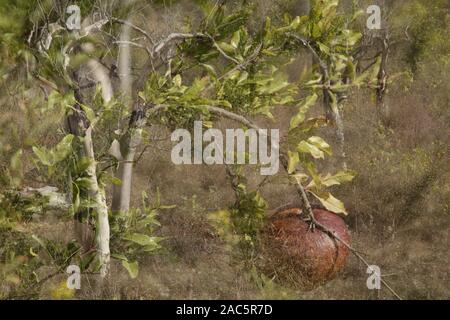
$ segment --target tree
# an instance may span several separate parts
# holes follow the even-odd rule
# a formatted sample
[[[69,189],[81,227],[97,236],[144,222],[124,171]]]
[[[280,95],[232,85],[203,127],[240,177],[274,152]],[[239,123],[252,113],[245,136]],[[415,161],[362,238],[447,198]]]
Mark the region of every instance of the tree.
[[[327,191],[328,187],[350,181],[355,174],[345,169],[333,175],[319,173],[315,161],[332,154],[330,145],[312,132],[331,121],[337,125],[341,147],[341,156],[344,157],[344,142],[341,112],[344,93],[350,88],[370,84],[375,71],[371,69],[356,78],[350,51],[360,40],[360,34],[350,29],[348,17],[337,11],[339,0],[314,1],[309,15],[293,17],[286,15],[278,22],[267,17],[262,25],[250,24],[252,2],[243,1],[234,6],[222,2],[198,1],[198,6],[202,11],[197,24],[157,35],[138,25],[131,12],[138,0],[127,5],[104,6],[103,1],[81,3],[82,18],[81,30],[68,30],[65,20],[66,3],[48,2],[17,34],[15,41],[26,53],[25,58],[16,51],[15,58],[27,60],[28,72],[43,89],[47,100],[46,111],[63,110],[66,127],[61,141],[50,150],[35,145],[33,149],[41,164],[54,171],[56,166],[63,164],[68,182],[67,192],[71,203],[71,212],[95,230],[96,257],[102,279],[107,275],[110,257],[111,213],[124,217],[126,231],[129,226],[130,203],[133,169],[146,127],[159,123],[170,128],[191,128],[195,119],[212,122],[222,118],[232,119],[246,128],[259,128],[251,119],[255,114],[271,118],[275,108],[281,105],[296,107],[298,111],[291,120],[286,145],[281,148],[280,159],[283,166],[291,176],[313,227],[315,223],[308,197],[312,195],[331,211],[345,213],[344,204]],[[287,81],[284,70],[303,47],[312,55],[314,63],[307,80]],[[136,243],[150,250],[158,240],[143,234],[125,231],[124,240]],[[307,118],[308,110],[315,106],[321,94],[327,117]],[[132,274],[136,274],[137,265],[121,254],[114,254]],[[107,199],[108,182],[114,188],[110,209]],[[135,57],[141,57],[140,52],[146,56],[142,65]],[[28,2],[18,3],[35,12]],[[131,70],[137,70],[137,76],[133,76]]]

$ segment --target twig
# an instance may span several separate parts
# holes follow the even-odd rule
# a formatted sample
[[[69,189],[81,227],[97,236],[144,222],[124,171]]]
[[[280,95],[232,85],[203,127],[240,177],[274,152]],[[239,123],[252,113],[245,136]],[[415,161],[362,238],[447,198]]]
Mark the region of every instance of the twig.
[[[140,48],[146,51],[149,56],[152,57],[152,53],[149,48],[145,46],[132,41],[118,40],[113,42],[114,44],[125,45],[130,45],[135,47]]]
[[[322,72],[328,74],[328,68],[326,63],[322,60],[317,52],[311,45],[311,44],[310,40],[306,39],[303,38],[295,34],[291,33],[287,33],[287,35],[293,38],[299,42],[299,43],[305,47],[312,53],[314,57],[318,62]]]
[[[225,52],[222,50],[213,37],[208,34],[205,35],[213,42],[214,46],[219,52],[223,56],[227,59],[232,61],[233,62],[237,65],[240,65],[240,62],[236,59],[230,56]]]
[[[128,26],[144,35],[150,42],[153,45],[155,45],[155,43],[153,39],[146,31],[139,27],[135,25],[128,21],[112,17],[111,16],[111,21],[123,24]]]
[[[258,56],[262,48],[262,44],[260,44],[255,50],[248,58],[247,60],[241,63],[230,70],[218,78],[217,80],[220,80],[237,70],[239,70],[243,69],[249,64],[255,60]]]
[[[208,37],[204,34],[200,33],[170,33],[166,38],[162,40],[154,47],[153,52],[155,54],[159,54],[171,41],[178,40],[183,40],[195,38],[204,38]]]
[[[320,223],[316,221],[316,225],[321,229],[332,237],[339,241],[346,247],[361,261],[370,269],[370,265],[359,252],[350,246],[347,242],[342,239],[332,231]],[[380,277],[380,280],[386,287],[397,299],[402,300],[403,300],[392,288],[387,282]]]

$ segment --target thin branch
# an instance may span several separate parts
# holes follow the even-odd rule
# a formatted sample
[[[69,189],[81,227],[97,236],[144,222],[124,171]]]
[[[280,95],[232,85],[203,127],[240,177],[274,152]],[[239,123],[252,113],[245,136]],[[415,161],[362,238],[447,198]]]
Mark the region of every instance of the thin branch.
[[[102,19],[84,28],[83,29],[83,34],[80,36],[83,37],[87,36],[91,33],[96,30],[99,30],[110,20],[106,19]]]
[[[218,81],[226,77],[236,71],[244,69],[257,58],[262,48],[262,44],[259,44],[258,46],[253,53],[249,56],[247,60],[237,65],[216,79]],[[214,83],[214,82],[208,85],[203,91],[207,91],[213,87]]]
[[[175,40],[183,40],[195,38],[206,38],[208,37],[204,34],[200,33],[170,33],[166,38],[162,40],[154,47],[153,52],[154,54],[158,54],[171,42]]]
[[[328,68],[326,63],[322,60],[317,52],[311,45],[311,44],[310,40],[301,37],[295,34],[291,33],[287,33],[287,35],[293,38],[299,42],[299,43],[305,47],[313,54],[314,58],[318,61],[319,65],[322,70],[322,72],[326,73],[328,76]]]
[[[230,56],[225,52],[222,50],[213,37],[208,34],[205,35],[212,41],[214,46],[219,52],[219,53],[227,59],[233,62],[238,65],[240,65],[240,62],[236,59]]]
[[[130,27],[136,31],[144,35],[150,42],[154,47],[155,43],[152,37],[143,29],[126,20],[125,20],[112,17],[110,19],[111,21],[126,25]]]
[[[316,222],[316,225],[321,229],[332,237],[339,241],[346,247],[361,261],[369,268],[371,266],[357,250],[350,246],[347,242],[340,238],[337,234],[318,222]],[[386,287],[397,299],[402,300],[403,300],[393,289],[387,282],[380,277],[380,280]]]
[[[140,48],[146,51],[149,56],[152,57],[152,53],[149,48],[145,46],[132,41],[131,41],[118,40],[113,42],[114,44],[123,45],[130,45],[135,47]]]

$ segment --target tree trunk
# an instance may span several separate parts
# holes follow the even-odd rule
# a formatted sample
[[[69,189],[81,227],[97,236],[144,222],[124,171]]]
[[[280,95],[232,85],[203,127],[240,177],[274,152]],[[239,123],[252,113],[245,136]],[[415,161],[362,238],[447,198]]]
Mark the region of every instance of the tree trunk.
[[[386,126],[389,115],[389,110],[388,106],[385,101],[385,95],[387,87],[387,72],[386,72],[388,56],[389,56],[389,38],[387,34],[384,34],[382,41],[382,45],[381,60],[380,69],[377,78],[376,101],[377,114],[380,119]]]
[[[88,188],[89,196],[95,204],[96,222],[96,243],[98,260],[101,266],[100,272],[101,278],[105,278],[109,271],[110,253],[109,242],[110,236],[110,232],[108,216],[108,208],[106,202],[105,192],[98,182],[96,170],[96,164],[93,144],[92,139],[92,126],[86,129],[83,141],[84,150],[87,157],[91,160],[90,164],[86,170],[86,173],[90,181],[90,184]]]
[[[131,131],[131,119],[130,124],[129,131],[125,137],[120,142],[121,150],[126,150],[126,154],[122,155],[125,157],[120,162],[115,176],[120,179],[121,183],[122,184],[113,186],[113,192],[112,211],[116,212],[120,211],[125,212],[129,211],[130,206],[132,175],[133,162],[137,146],[140,144],[141,133],[135,133],[134,139],[132,139],[133,134]],[[132,90],[131,67],[131,54],[129,42],[131,29],[129,25],[125,24],[122,26],[120,38],[121,44],[119,48],[118,67],[118,73],[120,80],[120,87],[122,95],[122,100],[125,106],[128,106],[131,110],[132,100]],[[134,140],[133,146],[130,146],[131,139]]]
[[[339,153],[340,161],[344,170],[347,170],[345,147],[345,145],[344,122],[342,114],[343,114],[343,110],[342,105],[339,105],[338,108],[337,113],[336,111],[334,115],[334,119],[336,126],[336,131],[339,148]]]
[[[89,185],[87,189],[89,198],[94,204],[94,215],[96,222],[96,230],[95,239],[98,261],[101,266],[100,273],[101,279],[105,278],[109,271],[110,253],[109,242],[110,236],[110,232],[108,216],[108,207],[106,202],[105,191],[99,184],[97,176],[97,167],[92,136],[93,127],[89,124],[81,105],[83,98],[79,88],[75,92],[75,97],[77,102],[74,108],[74,113],[69,118],[69,124],[72,123],[72,129],[83,141],[83,155],[90,160],[90,164],[86,170],[86,174],[89,180]],[[109,77],[103,67],[99,63],[94,60],[90,60],[88,64],[96,80],[101,83],[103,99],[107,102],[112,98],[112,88]],[[80,82],[79,70],[74,73],[74,80],[79,86]],[[82,232],[88,232],[85,228],[90,229],[86,223],[82,227]],[[76,123],[76,129],[73,128]]]
[[[145,113],[136,101],[135,106],[130,119],[129,124],[128,132],[122,140],[121,145],[125,147],[126,153],[120,166],[119,171],[121,182],[120,186],[119,205],[118,209],[122,212],[128,212],[130,208],[131,196],[132,180],[134,161],[137,149],[141,143],[143,127],[145,123]]]

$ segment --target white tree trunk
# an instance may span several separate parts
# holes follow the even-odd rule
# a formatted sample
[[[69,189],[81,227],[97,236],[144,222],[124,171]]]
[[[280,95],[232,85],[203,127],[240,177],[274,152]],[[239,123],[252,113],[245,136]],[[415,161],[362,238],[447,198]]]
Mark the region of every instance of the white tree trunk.
[[[120,142],[124,144],[127,151],[125,155],[119,172],[121,181],[120,190],[120,199],[119,210],[126,213],[130,208],[131,196],[132,180],[134,161],[137,149],[141,143],[142,137],[142,128],[145,123],[145,118],[143,112],[137,108],[132,113],[127,136]]]
[[[101,84],[102,91],[102,95],[103,99],[106,103],[110,101],[113,97],[113,90],[111,82],[111,80],[109,76],[107,68],[97,61],[98,60],[91,59],[88,62],[89,69],[90,68],[95,80]]]
[[[110,232],[108,216],[108,208],[106,203],[105,190],[99,185],[97,177],[95,156],[94,155],[94,149],[92,139],[92,127],[90,127],[86,131],[83,141],[85,154],[91,160],[90,164],[86,170],[86,174],[90,180],[90,184],[88,190],[89,196],[95,205],[96,221],[96,236],[97,254],[101,267],[100,274],[103,279],[109,273],[110,251],[109,244],[110,236]]]
[[[131,49],[129,44],[130,38],[131,26],[127,24],[123,24],[121,30],[119,50],[118,63],[118,75],[120,79],[120,88],[126,102],[129,102],[129,99],[131,99],[132,86],[131,71]],[[126,21],[130,22],[129,20]]]
[[[113,193],[112,210],[125,212],[129,211],[130,205],[132,170],[135,153],[136,148],[129,145],[133,139],[129,139],[125,138],[120,141],[122,150],[127,150],[123,160],[119,165],[116,175],[121,181],[120,186],[114,185],[113,188]],[[123,103],[131,109],[132,101],[132,90],[131,67],[131,50],[129,45],[131,28],[127,23],[122,26],[120,38],[121,44],[119,48],[118,67],[118,73],[120,80],[120,87],[122,95]],[[136,138],[137,138],[134,145],[139,145],[141,135],[139,132]],[[129,131],[130,136],[134,134]]]
[[[106,201],[105,190],[98,183],[96,172],[96,166],[93,143],[92,142],[92,127],[89,127],[86,131],[84,139],[84,147],[86,155],[91,159],[91,163],[87,170],[87,174],[91,179],[90,194],[96,205],[96,232],[95,239],[99,262],[101,266],[100,274],[103,279],[109,273],[110,251],[109,245],[110,235],[110,231],[108,215],[108,209]],[[102,89],[102,96],[105,103],[109,102],[113,97],[113,88],[106,68],[97,61],[92,59],[87,62],[96,81],[100,82]]]
[[[101,267],[100,272],[101,279],[105,278],[109,271],[110,253],[109,243],[110,237],[110,231],[108,215],[108,208],[106,200],[105,191],[99,184],[97,176],[97,161],[96,163],[92,134],[92,128],[91,124],[84,124],[84,121],[78,121],[79,128],[78,135],[82,137],[84,156],[90,160],[90,164],[86,170],[86,174],[89,180],[88,192],[89,200],[94,203],[94,214],[96,222],[96,228],[95,241],[98,261]],[[101,84],[103,100],[107,103],[113,98],[113,91],[110,79],[106,68],[94,59],[90,59],[87,64],[90,72],[93,76],[95,80]],[[79,226],[82,238],[88,233],[86,224]],[[90,45],[86,44],[82,48],[87,52],[94,50]],[[82,103],[82,96],[80,92],[76,94],[78,102]],[[79,82],[80,78],[77,72],[76,81]],[[79,107],[79,117],[82,117],[81,109]]]

